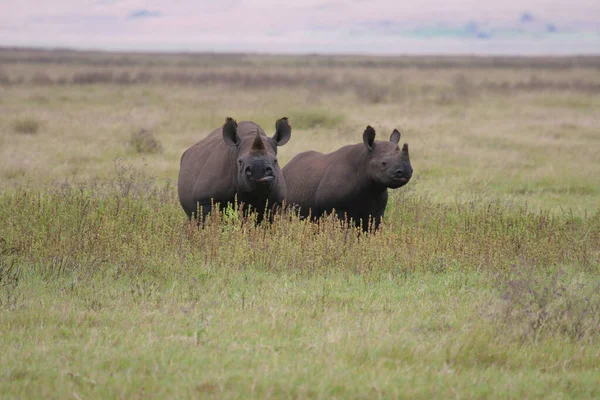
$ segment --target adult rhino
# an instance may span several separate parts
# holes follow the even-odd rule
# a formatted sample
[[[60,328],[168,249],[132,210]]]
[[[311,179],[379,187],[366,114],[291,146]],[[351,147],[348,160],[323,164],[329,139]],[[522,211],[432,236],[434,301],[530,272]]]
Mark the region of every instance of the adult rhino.
[[[201,209],[203,219],[211,211],[213,203],[223,209],[230,203],[236,201],[252,208],[258,213],[258,221],[262,220],[267,205],[271,207],[281,203],[286,197],[286,184],[277,160],[277,147],[286,144],[291,136],[291,127],[286,117],[276,120],[276,130],[273,137],[268,138],[262,128],[252,121],[243,121],[238,125],[234,119],[228,117],[222,128],[216,129],[205,138],[189,148],[182,155],[178,180],[178,193],[181,204],[188,217],[197,217]]]
[[[378,228],[385,211],[388,198],[388,188],[394,189],[406,185],[412,177],[413,170],[409,160],[408,144],[405,143],[401,150],[398,145],[401,136],[399,131],[395,129],[391,135],[389,141],[375,141],[376,131],[368,125],[363,134],[363,143],[345,146],[329,154],[324,154],[314,151],[310,151],[298,154],[282,169],[288,188],[286,202],[300,207],[300,215],[306,217],[311,214],[314,220],[325,213],[330,214],[334,209],[338,217],[352,219],[357,227],[361,227],[365,231],[369,231],[369,221],[373,221],[374,229]]]

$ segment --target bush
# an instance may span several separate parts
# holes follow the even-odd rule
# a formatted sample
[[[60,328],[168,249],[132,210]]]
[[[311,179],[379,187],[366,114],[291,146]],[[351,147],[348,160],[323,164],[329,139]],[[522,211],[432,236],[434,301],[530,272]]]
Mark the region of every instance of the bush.
[[[13,129],[16,133],[27,134],[34,134],[38,133],[40,127],[40,123],[37,119],[29,117],[25,117],[27,118],[22,118],[14,121],[13,125]]]
[[[580,340],[597,337],[600,324],[600,281],[583,281],[577,277],[569,277],[560,271],[552,276],[548,276],[532,267],[521,265],[513,265],[512,279],[502,280],[501,287],[502,300],[496,306],[491,315],[503,333],[524,341],[537,341],[542,337],[547,337],[555,335],[565,336],[572,340]]]
[[[32,83],[36,85],[50,85],[54,84],[54,82],[46,73],[38,72],[32,77],[31,82]]]
[[[366,80],[354,80],[348,83],[353,87],[355,94],[360,101],[370,104],[376,104],[385,103],[389,96],[391,91],[389,86],[385,86],[377,83]]]
[[[133,133],[131,136],[129,143],[130,147],[137,153],[144,154],[160,153],[163,150],[162,145],[158,139],[155,136],[153,132],[143,129]]]
[[[83,85],[92,84],[108,84],[113,82],[113,73],[110,71],[85,71],[81,72],[78,72],[74,74],[71,80],[72,84],[79,84]]]

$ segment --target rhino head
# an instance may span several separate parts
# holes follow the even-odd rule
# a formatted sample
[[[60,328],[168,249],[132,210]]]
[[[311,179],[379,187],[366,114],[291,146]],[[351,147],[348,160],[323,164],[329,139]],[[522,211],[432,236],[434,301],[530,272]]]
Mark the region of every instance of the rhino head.
[[[261,133],[261,130],[257,127],[256,135],[239,136],[237,130],[238,126],[235,120],[228,118],[223,126],[223,138],[226,143],[237,150],[236,163],[237,186],[239,191],[247,193],[268,193],[275,187],[279,185],[285,186],[277,158],[277,147],[285,145],[291,137],[291,127],[286,117],[277,120],[275,134],[270,138]]]
[[[389,141],[375,141],[375,130],[370,126],[367,127],[363,134],[363,141],[368,151],[367,173],[372,180],[377,183],[389,188],[398,188],[407,184],[411,179],[413,172],[409,157],[408,144],[405,143],[400,150],[399,143],[401,135],[395,128],[390,137]]]

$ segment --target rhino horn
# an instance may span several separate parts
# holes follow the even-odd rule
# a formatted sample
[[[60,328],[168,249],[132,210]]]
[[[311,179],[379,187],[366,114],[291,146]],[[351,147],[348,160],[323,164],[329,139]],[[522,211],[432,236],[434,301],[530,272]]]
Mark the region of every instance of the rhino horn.
[[[265,146],[260,133],[258,130],[254,141],[252,147],[253,150],[264,150],[265,148]]]

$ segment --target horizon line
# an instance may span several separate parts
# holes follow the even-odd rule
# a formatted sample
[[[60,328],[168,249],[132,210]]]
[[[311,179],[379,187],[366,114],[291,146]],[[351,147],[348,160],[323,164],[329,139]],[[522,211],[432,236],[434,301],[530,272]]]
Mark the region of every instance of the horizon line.
[[[447,52],[413,52],[409,51],[394,53],[360,52],[336,52],[305,51],[291,52],[263,51],[254,50],[252,51],[220,50],[166,49],[146,49],[94,47],[61,45],[57,46],[28,46],[0,44],[0,51],[35,51],[97,53],[133,54],[142,55],[198,55],[202,54],[227,55],[270,56],[278,56],[282,57],[291,56],[332,57],[365,57],[374,58],[379,57],[383,58],[406,57],[478,57],[501,58],[505,57],[512,58],[555,58],[600,57],[600,50],[596,52],[582,52],[564,53],[550,52],[546,53],[500,52],[465,51]]]

